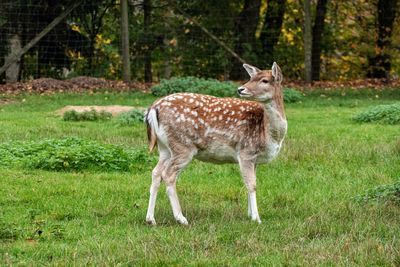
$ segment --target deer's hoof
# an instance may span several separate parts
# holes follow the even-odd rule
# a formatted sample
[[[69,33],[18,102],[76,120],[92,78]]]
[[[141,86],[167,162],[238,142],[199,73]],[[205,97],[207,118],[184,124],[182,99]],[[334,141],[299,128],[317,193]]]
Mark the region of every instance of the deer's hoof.
[[[146,220],[147,224],[152,225],[152,226],[156,225],[156,222],[154,218],[147,217]]]
[[[181,214],[177,216],[176,219],[179,224],[184,225],[188,225],[188,223],[187,219]]]

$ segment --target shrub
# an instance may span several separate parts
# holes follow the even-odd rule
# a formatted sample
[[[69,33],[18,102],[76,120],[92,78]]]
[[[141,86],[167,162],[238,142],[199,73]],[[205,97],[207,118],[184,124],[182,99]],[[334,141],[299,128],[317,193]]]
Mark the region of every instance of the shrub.
[[[130,110],[130,111],[119,114],[116,118],[116,122],[121,126],[130,126],[139,123],[143,123],[144,113],[144,111],[136,109],[135,109]]]
[[[79,112],[78,112],[74,110],[71,110],[64,113],[63,118],[64,121],[102,121],[109,120],[112,118],[112,114],[108,112],[104,111],[98,112],[93,109],[89,111]]]
[[[148,166],[148,163],[153,161],[155,157],[150,157],[144,148],[137,150],[126,150],[118,146],[106,144],[101,144],[96,142],[78,138],[68,138],[64,139],[51,139],[38,142],[19,142],[0,144],[0,165],[11,166],[20,165],[23,167],[31,169],[41,169],[57,171],[78,171],[88,169],[93,170],[116,171],[128,171],[132,169],[142,169],[142,166]]]
[[[361,194],[355,197],[355,200],[360,203],[364,202],[375,201],[381,201],[386,202],[388,201],[398,203],[400,204],[400,180],[392,184],[381,185],[368,190]]]
[[[163,96],[179,92],[187,92],[198,93],[216,96],[221,97],[232,97],[237,96],[237,92],[238,84],[231,82],[221,82],[217,80],[213,79],[205,79],[193,77],[189,76],[190,77],[175,77],[168,80],[161,80],[161,83],[152,87],[151,90],[154,96]],[[284,94],[284,101],[288,103],[299,102],[304,96],[299,92],[293,89],[285,88],[283,92]]]
[[[303,97],[303,94],[300,92],[294,89],[290,88],[284,88],[283,92],[284,98],[284,102],[289,103],[293,103],[301,101]]]
[[[221,82],[217,80],[213,79],[206,79],[189,76],[187,77],[174,77],[168,80],[161,80],[160,84],[156,85],[151,88],[153,95],[158,96],[163,96],[179,92],[188,92],[205,94],[217,96],[222,97],[232,96],[236,95],[236,92],[238,85],[232,82]]]
[[[396,104],[385,105],[381,105],[373,107],[357,115],[352,118],[354,121],[361,122],[375,122],[387,124],[400,124],[400,103],[394,103]]]

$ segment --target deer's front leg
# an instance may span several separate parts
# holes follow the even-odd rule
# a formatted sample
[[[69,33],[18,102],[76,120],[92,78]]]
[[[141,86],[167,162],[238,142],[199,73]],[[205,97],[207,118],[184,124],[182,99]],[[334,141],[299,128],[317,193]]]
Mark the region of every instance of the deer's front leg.
[[[250,160],[241,158],[239,158],[239,162],[241,173],[242,176],[247,189],[248,189],[248,213],[251,218],[252,221],[256,221],[259,223],[261,223],[260,217],[258,211],[256,199],[256,175],[255,164],[254,160]]]

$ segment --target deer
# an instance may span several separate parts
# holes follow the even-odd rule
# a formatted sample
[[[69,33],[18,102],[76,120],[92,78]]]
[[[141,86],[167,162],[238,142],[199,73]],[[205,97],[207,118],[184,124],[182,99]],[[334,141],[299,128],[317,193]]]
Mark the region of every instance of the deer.
[[[237,92],[242,99],[234,98],[220,98],[208,95],[189,93],[177,93],[166,96],[154,102],[146,111],[144,119],[147,125],[147,131],[150,153],[157,146],[159,154],[159,160],[152,172],[152,179],[146,221],[150,225],[156,225],[154,213],[158,189],[162,180],[166,185],[166,190],[175,220],[182,225],[188,225],[188,221],[182,212],[176,189],[176,183],[179,173],[194,159],[217,164],[230,163],[239,164],[240,172],[248,192],[248,215],[252,221],[261,223],[256,200],[256,165],[265,164],[276,158],[282,146],[287,130],[287,122],[284,110],[283,94],[281,85],[283,77],[280,67],[274,62],[271,70],[262,70],[248,64],[243,64],[244,68],[250,76],[250,80],[238,88]]]

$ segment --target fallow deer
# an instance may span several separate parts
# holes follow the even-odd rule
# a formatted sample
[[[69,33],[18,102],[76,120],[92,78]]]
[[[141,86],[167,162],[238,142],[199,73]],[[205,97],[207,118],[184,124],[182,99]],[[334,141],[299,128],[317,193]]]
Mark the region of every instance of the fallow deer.
[[[187,220],[182,213],[176,190],[176,180],[179,173],[193,158],[203,161],[215,163],[239,163],[241,174],[248,191],[248,214],[251,220],[261,223],[256,201],[256,165],[269,162],[277,156],[281,148],[287,129],[287,123],[284,108],[282,86],[282,75],[280,67],[274,62],[271,70],[261,70],[245,63],[243,66],[250,76],[250,80],[238,89],[238,94],[242,97],[250,100],[243,100],[232,98],[221,98],[205,95],[190,93],[176,93],[160,99],[151,105],[145,114],[150,152],[157,146],[159,153],[159,160],[152,173],[149,204],[146,219],[149,224],[156,224],[154,217],[154,212],[157,194],[161,181],[165,181],[167,192],[175,219],[181,224],[188,224]]]

